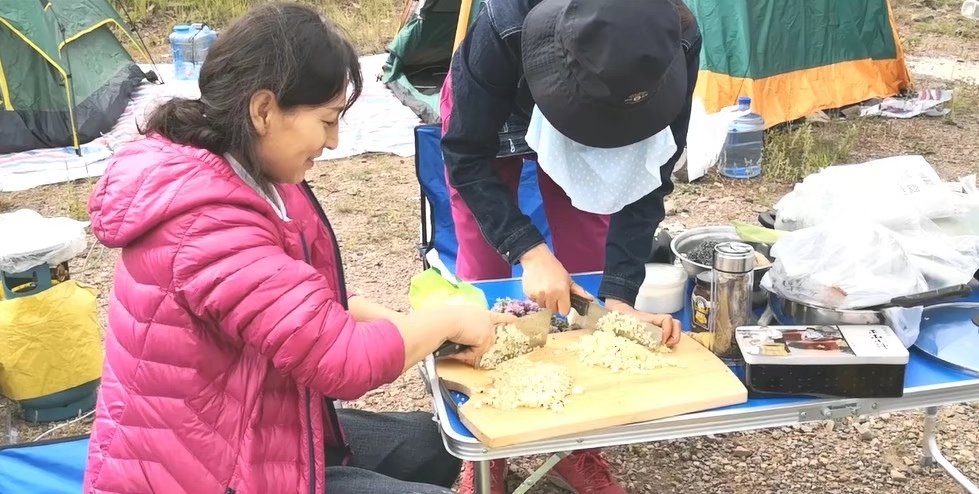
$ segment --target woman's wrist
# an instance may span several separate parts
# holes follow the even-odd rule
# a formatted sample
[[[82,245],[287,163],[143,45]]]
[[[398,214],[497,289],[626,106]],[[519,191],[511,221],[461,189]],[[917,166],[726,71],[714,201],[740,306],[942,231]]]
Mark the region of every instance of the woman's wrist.
[[[552,254],[546,244],[542,243],[530,249],[520,257],[520,263],[523,265],[530,265],[534,264],[543,258]]]

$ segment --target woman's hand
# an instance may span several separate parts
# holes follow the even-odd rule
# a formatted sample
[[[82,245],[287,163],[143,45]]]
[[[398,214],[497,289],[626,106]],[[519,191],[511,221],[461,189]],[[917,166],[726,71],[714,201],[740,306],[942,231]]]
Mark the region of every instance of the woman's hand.
[[[497,325],[508,323],[515,321],[515,316],[493,312],[480,308],[471,308],[468,314],[462,313],[457,332],[449,338],[449,341],[468,346],[463,352],[450,356],[471,366],[475,366],[476,360],[486,352],[495,342],[495,329]]]
[[[679,342],[681,333],[681,324],[669,314],[655,314],[639,311],[624,302],[613,299],[608,299],[605,304],[607,309],[627,314],[649,323],[653,324],[662,328],[663,332],[663,338],[662,343],[669,347],[673,347]]]
[[[563,316],[567,316],[571,310],[570,297],[572,293],[588,299],[592,298],[586,291],[572,281],[568,272],[544,243],[533,248],[522,256],[520,261],[524,271],[522,278],[525,295],[539,305]]]

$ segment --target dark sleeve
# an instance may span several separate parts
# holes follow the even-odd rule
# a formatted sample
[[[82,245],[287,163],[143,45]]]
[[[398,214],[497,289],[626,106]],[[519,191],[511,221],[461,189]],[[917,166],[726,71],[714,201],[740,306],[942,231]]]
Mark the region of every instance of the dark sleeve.
[[[520,210],[513,193],[494,173],[493,166],[499,147],[499,132],[511,113],[520,72],[519,54],[510,49],[491,24],[486,9],[477,18],[470,31],[453,58],[450,71],[452,106],[442,141],[442,150],[449,181],[472,212],[483,235],[491,246],[512,264],[516,264],[521,256],[532,248],[544,242],[543,236]]]
[[[698,36],[697,41],[692,45],[687,54],[688,80],[688,92],[684,108],[671,126],[677,149],[676,153],[661,169],[662,186],[611,216],[606,245],[606,260],[603,279],[598,296],[604,299],[611,298],[634,305],[640,286],[645,278],[645,266],[651,255],[653,237],[656,229],[665,216],[664,198],[673,191],[672,172],[686,145],[693,95],[699,69],[699,56],[702,42]]]

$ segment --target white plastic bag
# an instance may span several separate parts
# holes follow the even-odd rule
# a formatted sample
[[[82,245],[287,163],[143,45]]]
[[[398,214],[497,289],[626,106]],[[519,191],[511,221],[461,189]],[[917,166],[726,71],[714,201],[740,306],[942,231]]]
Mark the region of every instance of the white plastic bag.
[[[906,349],[911,347],[917,339],[920,333],[920,323],[922,318],[924,307],[918,307],[910,308],[892,307],[882,309],[881,312],[887,326],[892,328]]]
[[[863,220],[881,224],[896,230],[912,229],[921,218],[938,219],[964,214],[963,196],[952,191],[922,156],[899,156],[867,162],[862,164],[830,167],[807,177],[776,204],[776,230],[795,230],[845,220]]]
[[[86,251],[87,245],[84,228],[89,224],[64,217],[45,217],[32,210],[22,209],[10,213],[0,214],[0,270],[9,273],[20,273],[45,263],[55,265],[69,260]]]
[[[762,279],[762,287],[781,296],[798,302],[836,309],[851,309],[875,306],[889,302],[892,298],[927,291],[928,285],[893,232],[881,226],[868,223],[848,223],[809,228],[788,233],[777,241],[770,252],[775,258],[772,268]]]

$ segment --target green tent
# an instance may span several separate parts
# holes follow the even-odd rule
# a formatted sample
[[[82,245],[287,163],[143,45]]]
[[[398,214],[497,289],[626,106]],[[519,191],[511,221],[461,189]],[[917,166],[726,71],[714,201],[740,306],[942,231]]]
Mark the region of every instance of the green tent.
[[[0,154],[40,148],[72,146],[76,149],[111,129],[124,110],[134,89],[145,76],[110,29],[114,26],[135,44],[133,30],[106,0],[0,0]]]
[[[768,127],[800,118],[821,110],[838,108],[874,98],[892,96],[911,84],[889,0],[684,0],[698,20],[704,40],[696,95],[710,113],[735,103],[740,95],[752,96],[754,110],[762,114]],[[446,73],[456,33],[461,4],[460,0],[409,0],[401,29],[388,47],[389,57],[385,70],[386,82],[394,94],[425,121],[431,123],[439,121],[438,92]],[[461,0],[473,3],[469,22],[476,17],[483,0]]]
[[[425,122],[434,123],[439,121],[438,110],[439,91],[447,72],[458,24],[461,0],[407,0],[406,8],[407,18],[403,19],[402,28],[388,46],[389,57],[384,68],[385,82],[396,96]],[[470,21],[475,19],[484,0],[464,0],[472,3]]]

